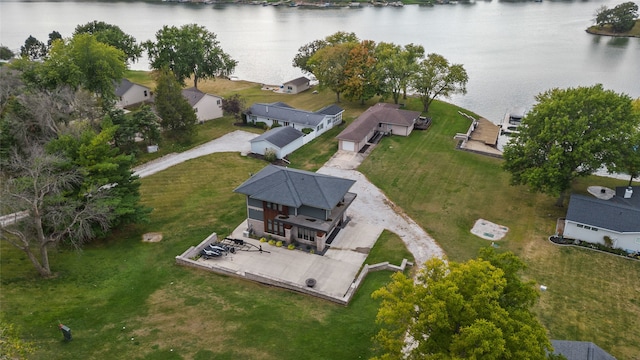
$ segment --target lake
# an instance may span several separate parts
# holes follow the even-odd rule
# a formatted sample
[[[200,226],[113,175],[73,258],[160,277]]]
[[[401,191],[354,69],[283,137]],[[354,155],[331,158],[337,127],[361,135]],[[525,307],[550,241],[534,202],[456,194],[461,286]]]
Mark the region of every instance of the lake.
[[[275,85],[304,75],[290,64],[300,46],[339,31],[354,32],[361,39],[405,45],[411,43],[423,45],[427,53],[439,53],[453,63],[463,64],[469,75],[468,94],[453,97],[450,101],[498,123],[507,109],[517,105],[529,107],[535,103],[534,95],[554,87],[590,86],[599,82],[609,89],[640,98],[640,38],[615,38],[590,35],[584,31],[593,21],[595,11],[603,5],[612,8],[623,0],[573,1],[545,1],[539,2],[478,1],[468,4],[441,5],[430,7],[407,5],[403,7],[377,7],[313,9],[298,7],[246,5],[207,5],[165,2],[159,3],[146,2],[0,1],[0,42],[17,52],[29,34],[46,43],[49,33],[54,30],[69,38],[77,25],[97,20],[116,25],[139,41],[155,40],[155,33],[164,25],[200,24],[216,34],[223,49],[239,62],[235,75],[240,79]],[[143,59],[130,68],[148,70],[148,61]]]

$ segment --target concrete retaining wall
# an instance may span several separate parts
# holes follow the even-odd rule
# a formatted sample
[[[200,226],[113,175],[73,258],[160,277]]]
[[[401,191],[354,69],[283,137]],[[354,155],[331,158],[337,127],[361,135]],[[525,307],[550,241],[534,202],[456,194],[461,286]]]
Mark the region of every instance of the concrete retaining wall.
[[[385,262],[371,265],[365,264],[357,277],[351,285],[348,291],[341,297],[331,296],[317,291],[312,288],[280,279],[270,277],[266,275],[232,270],[218,264],[212,265],[195,260],[193,260],[205,246],[209,243],[217,241],[217,234],[213,233],[208,237],[196,246],[192,246],[180,255],[176,256],[175,258],[178,265],[200,269],[220,274],[244,279],[299,292],[327,300],[344,305],[347,305],[366,277],[368,273],[376,271],[388,270],[393,271],[404,271],[407,265],[414,265],[404,259],[399,267]]]

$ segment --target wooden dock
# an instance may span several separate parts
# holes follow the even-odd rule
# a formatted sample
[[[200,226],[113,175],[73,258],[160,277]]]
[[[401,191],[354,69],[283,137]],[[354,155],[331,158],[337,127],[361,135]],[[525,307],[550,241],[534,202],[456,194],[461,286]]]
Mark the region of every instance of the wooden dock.
[[[488,120],[484,118],[479,118],[477,121],[477,126],[475,130],[471,132],[470,140],[479,141],[485,144],[493,147],[497,146],[498,137],[500,133],[500,127],[494,124]]]

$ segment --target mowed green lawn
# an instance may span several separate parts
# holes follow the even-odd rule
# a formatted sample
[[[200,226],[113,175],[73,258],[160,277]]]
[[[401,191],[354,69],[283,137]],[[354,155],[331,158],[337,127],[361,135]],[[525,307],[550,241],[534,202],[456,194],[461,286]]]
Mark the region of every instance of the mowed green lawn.
[[[145,204],[154,207],[151,223],[116,232],[110,239],[88,246],[80,254],[70,251],[53,253],[52,262],[57,278],[44,280],[38,278],[21,253],[2,245],[2,312],[7,320],[18,325],[24,335],[39,348],[33,359],[67,358],[75,359],[301,359],[357,359],[371,356],[371,339],[377,330],[374,321],[378,304],[369,297],[371,293],[388,281],[391,272],[379,272],[369,276],[348,307],[292,292],[175,265],[174,257],[216,230],[223,237],[244,220],[245,202],[243,195],[232,193],[233,189],[264,166],[264,162],[227,152],[196,159],[143,179],[142,194]],[[404,257],[412,259],[396,234],[385,232],[371,254],[370,263],[390,261],[398,265]],[[162,231],[163,239],[158,243],[140,242],[143,232]],[[66,344],[57,326],[60,321],[72,329],[74,340]]]
[[[45,280],[38,278],[23,254],[2,243],[0,309],[6,320],[19,326],[23,335],[39,347],[34,359],[68,358],[211,359],[363,359],[371,356],[371,337],[378,331],[374,321],[378,304],[370,298],[371,292],[389,281],[389,272],[372,273],[347,308],[296,293],[176,266],[173,258],[214,231],[225,236],[245,218],[245,198],[231,191],[266,163],[227,152],[192,160],[142,180],[142,202],[154,208],[150,223],[127,227],[79,252],[63,251],[52,253],[52,266],[58,277]],[[563,215],[563,209],[554,208],[554,198],[528,192],[526,188],[508,186],[508,175],[500,169],[501,160],[455,150],[454,133],[467,131],[468,121],[457,113],[457,108],[436,101],[430,112],[435,124],[426,132],[415,131],[409,138],[386,137],[359,169],[435,238],[452,260],[462,261],[476,256],[478,248],[491,244],[468,232],[478,217],[510,227],[507,238],[499,242],[500,249],[514,251],[530,265],[524,276],[548,287],[535,309],[553,338],[593,341],[620,359],[635,359],[640,352],[640,263],[579,249],[555,247],[545,239],[554,232],[556,218]],[[284,101],[293,106],[315,111],[336,99],[328,92],[285,96],[260,90],[260,85],[216,80],[202,85],[202,89],[225,96],[237,90],[251,102]],[[334,138],[339,128],[291,155],[292,167],[316,170],[331,156],[337,146]],[[397,263],[409,255],[396,235],[385,231],[370,255],[370,263],[385,261]],[[230,119],[202,126],[198,143],[236,129]],[[626,183],[610,179],[592,178],[576,183],[575,190],[582,192],[591,184],[613,186]],[[366,106],[344,102],[346,121],[351,122]],[[75,340],[66,344],[56,326],[61,321],[72,328]],[[142,233],[161,232],[164,237],[160,243],[141,243]],[[409,108],[422,109],[413,99],[407,103]]]
[[[433,118],[433,126],[426,132],[415,132],[409,137],[386,137],[359,168],[371,180],[439,242],[451,260],[462,261],[475,257],[479,248],[485,246],[490,242],[471,234],[470,230],[477,219],[481,218],[506,226],[510,229],[505,239],[497,242],[501,249],[512,251],[524,259],[529,267],[523,275],[528,279],[547,286],[549,290],[542,292],[535,310],[550,333],[551,338],[592,341],[620,359],[640,359],[640,262],[575,248],[562,248],[551,244],[546,238],[555,232],[556,218],[564,216],[566,210],[554,206],[555,198],[544,195],[530,193],[525,186],[509,186],[509,175],[501,169],[502,160],[453,149],[455,145],[453,138],[456,132],[466,132],[470,122],[457,114],[457,108],[436,102],[430,112]],[[624,186],[628,181],[591,177],[574,183],[574,191],[584,193],[589,185]]]

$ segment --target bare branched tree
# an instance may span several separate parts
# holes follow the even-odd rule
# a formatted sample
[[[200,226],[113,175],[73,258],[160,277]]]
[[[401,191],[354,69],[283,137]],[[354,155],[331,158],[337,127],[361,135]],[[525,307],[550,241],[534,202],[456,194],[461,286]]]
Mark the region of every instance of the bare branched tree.
[[[79,249],[83,243],[94,236],[94,231],[96,224],[104,230],[109,228],[110,212],[106,201],[100,201],[108,196],[108,189],[93,191],[84,195],[85,199],[72,199],[63,196],[65,192],[83,180],[79,172],[62,165],[65,159],[46,153],[42,147],[35,146],[21,154],[14,152],[7,165],[13,176],[3,181],[1,197],[3,205],[13,212],[27,211],[28,215],[11,224],[7,224],[0,228],[0,238],[24,252],[40,275],[44,277],[52,276],[48,253],[49,249],[64,243]]]

